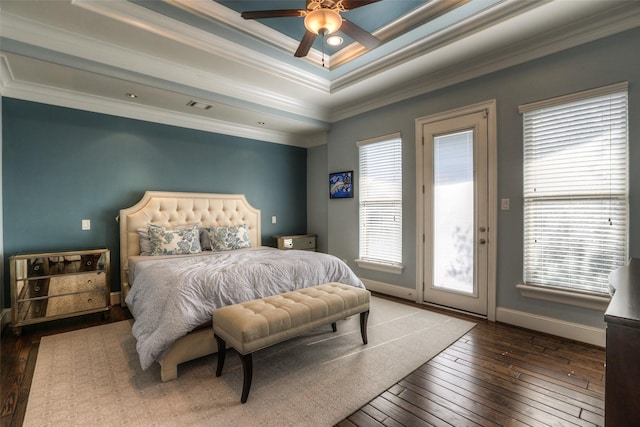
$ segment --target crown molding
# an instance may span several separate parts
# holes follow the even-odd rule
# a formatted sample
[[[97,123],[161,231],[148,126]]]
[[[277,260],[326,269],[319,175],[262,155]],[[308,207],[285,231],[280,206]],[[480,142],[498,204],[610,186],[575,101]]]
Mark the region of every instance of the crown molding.
[[[352,86],[360,82],[406,63],[462,39],[469,37],[474,34],[541,5],[550,1],[538,2],[524,2],[508,0],[472,17],[459,22],[446,29],[424,38],[395,51],[384,57],[369,63],[333,81],[330,92],[335,93]]]
[[[5,55],[0,55],[0,96],[5,96],[5,89],[10,82],[14,80],[14,77],[10,67],[7,59]]]
[[[266,55],[205,31],[192,27],[128,1],[114,1],[72,0],[73,5],[127,24],[178,42],[186,46],[213,54],[228,60],[272,75],[321,93],[329,93],[329,81],[311,73],[307,72]],[[192,9],[201,15],[207,11],[216,9],[209,7],[205,8],[203,3],[195,3],[181,2],[180,5],[184,8],[186,4],[193,5]],[[234,19],[228,14],[220,18],[229,20],[219,22],[228,26]],[[245,22],[249,24],[258,24],[254,22]],[[211,5],[216,6],[215,2],[211,1]],[[213,17],[204,15],[209,19]]]
[[[432,0],[391,22],[372,33],[375,36],[384,43],[385,42],[401,34],[408,28],[412,28],[429,21],[464,4],[471,0]],[[330,69],[335,69],[368,52],[366,48],[356,43],[352,43],[334,54],[329,59]]]
[[[188,11],[211,21],[228,26],[239,32],[259,39],[267,43],[276,48],[285,50],[288,54],[293,55],[297,49],[300,42],[280,32],[258,22],[254,20],[246,20],[238,13],[214,1],[202,2],[191,0],[164,0],[168,3]],[[318,67],[322,67],[322,54],[315,49],[312,48],[304,58],[298,58],[300,60],[308,62]],[[325,57],[325,63],[330,63],[330,57]]]
[[[48,26],[0,11],[1,34],[5,39],[32,46],[53,63],[174,92],[207,94],[195,96],[204,101],[260,111],[289,119],[309,122],[313,119],[327,123],[340,120],[535,59],[640,26],[640,10],[634,2],[627,2],[600,13],[527,39],[432,72],[423,71],[395,86],[381,85],[371,94],[342,103],[334,103],[331,109],[249,85],[240,85],[232,78],[218,75],[71,32]],[[8,58],[0,54],[0,95],[54,105],[137,119],[299,147],[308,147],[326,143],[326,132],[298,135],[261,129],[118,100],[73,92],[16,80],[11,72]],[[348,90],[375,86],[376,77],[380,83],[390,67],[427,70],[432,54],[448,43],[460,42],[498,22],[550,1],[528,2],[506,0],[472,19],[462,22],[336,80],[330,92],[346,96]],[[205,31],[188,29],[185,25],[127,1],[100,2],[85,0],[72,0],[73,5],[100,8],[111,17],[198,49],[217,54],[220,49],[229,59],[238,54],[239,45],[220,38],[225,47],[221,49],[216,37]],[[329,97],[329,82],[266,56],[267,64],[258,68],[262,73],[277,63],[283,79],[312,77],[309,87],[322,87],[316,92]],[[179,3],[192,3],[186,0],[170,0]],[[11,45],[7,43],[4,51],[10,52]],[[194,2],[198,5],[216,2]]]
[[[109,115],[210,132],[267,142],[306,148],[311,145],[316,144],[321,140],[321,133],[315,134],[308,137],[266,130],[218,120],[207,117],[200,117],[170,110],[166,110],[145,105],[132,104],[128,102],[40,85],[3,78],[2,96],[12,98]],[[0,64],[3,76],[12,76],[11,70],[4,56],[0,56]]]
[[[622,32],[635,28],[640,27],[640,8],[633,6],[630,2],[597,15],[589,17],[538,36],[508,46],[456,64],[450,67],[422,75],[418,78],[391,89],[387,88],[384,92],[368,96],[366,100],[343,105],[334,109],[329,121],[334,122],[421,95],[513,66],[517,65]]]
[[[214,1],[202,2],[191,0],[164,0],[168,3],[215,22],[219,24],[222,23],[240,32],[259,39],[273,46],[293,54],[299,45],[298,41],[254,20],[245,20],[236,12]],[[407,28],[411,28],[441,15],[471,1],[469,0],[432,0],[389,23],[372,34],[384,42],[404,32]],[[329,70],[333,70],[361,56],[370,50],[355,42],[324,58],[325,67]],[[323,54],[312,48],[306,56],[298,59],[312,64],[318,67],[322,67]],[[73,0],[85,2],[88,0]]]
[[[72,64],[64,63],[62,57],[55,58],[55,63],[99,74],[112,76],[150,86],[161,87],[168,90],[175,90],[175,85],[182,85],[215,95],[209,101],[221,104],[228,104],[246,109],[252,103],[288,113],[326,122],[328,113],[325,108],[277,93],[265,90],[257,86],[241,85],[233,79],[135,51],[85,36],[51,27],[0,11],[2,22],[2,36],[19,42],[77,58]],[[121,2],[106,2],[112,4]]]

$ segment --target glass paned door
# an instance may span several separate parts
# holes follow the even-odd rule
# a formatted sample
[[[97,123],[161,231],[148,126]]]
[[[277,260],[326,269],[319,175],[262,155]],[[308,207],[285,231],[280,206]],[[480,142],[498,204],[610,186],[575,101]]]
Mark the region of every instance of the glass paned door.
[[[422,129],[424,141],[424,222],[425,237],[424,258],[424,301],[483,315],[487,315],[488,225],[487,117],[484,111],[424,124]]]
[[[433,268],[433,284],[435,288],[470,294],[474,294],[474,179],[473,148],[473,129],[433,137],[434,162],[433,167]]]

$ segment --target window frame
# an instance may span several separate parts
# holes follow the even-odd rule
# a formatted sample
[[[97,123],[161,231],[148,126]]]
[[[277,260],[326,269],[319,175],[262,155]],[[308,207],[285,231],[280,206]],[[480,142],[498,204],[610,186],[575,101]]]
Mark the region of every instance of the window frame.
[[[600,97],[624,92],[626,96],[626,130],[625,139],[626,149],[624,158],[625,166],[625,188],[623,201],[626,209],[624,214],[625,222],[624,235],[626,240],[623,244],[624,252],[620,257],[627,261],[629,253],[629,163],[629,141],[628,130],[629,126],[628,81],[615,84],[541,101],[523,105],[519,107],[519,111],[523,116],[523,150],[526,150],[525,123],[524,113],[532,112],[546,108],[566,105],[579,101],[586,101]],[[580,289],[580,287],[562,286],[534,283],[526,283],[525,278],[527,267],[526,249],[527,241],[523,240],[523,284],[519,284],[516,286],[523,296],[544,300],[579,306],[586,308],[604,310],[610,299],[610,290],[602,285],[600,291]],[[525,162],[523,157],[523,239],[527,233],[527,225],[525,221],[526,203],[525,193],[526,187],[524,172]],[[593,192],[591,197],[593,197],[599,192]]]
[[[401,274],[404,268],[403,259],[403,238],[402,240],[403,224],[402,217],[404,214],[402,193],[403,189],[402,183],[403,181],[402,140],[400,132],[374,138],[357,141],[359,165],[358,196],[359,251],[358,257],[355,261],[359,267],[374,270],[395,274]],[[364,237],[363,222],[363,214],[364,204],[376,203],[391,204],[397,207],[398,203],[400,207],[400,225],[395,227],[397,233],[393,237],[396,241],[396,246],[397,252],[391,255],[397,259],[382,259],[370,256],[373,254],[363,254]],[[394,161],[397,167],[396,174],[399,175],[399,182],[394,183],[399,187],[399,192],[392,194],[398,198],[374,201],[373,199],[363,200],[370,193],[362,186],[367,185],[367,176],[364,174],[362,165],[363,157],[362,147],[367,147],[371,148],[378,144],[391,142],[398,144],[392,149],[398,151],[394,153]]]

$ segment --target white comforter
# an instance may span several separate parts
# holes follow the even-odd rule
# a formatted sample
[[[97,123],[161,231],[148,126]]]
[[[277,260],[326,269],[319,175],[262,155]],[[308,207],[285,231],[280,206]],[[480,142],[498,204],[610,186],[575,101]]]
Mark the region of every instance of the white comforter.
[[[137,348],[143,370],[147,369],[153,362],[162,358],[173,342],[198,326],[210,320],[215,308],[328,282],[338,282],[363,288],[363,284],[346,264],[336,257],[321,253],[295,250],[285,251],[267,247],[260,247],[222,252],[205,253],[186,257],[157,258],[135,263],[133,274],[134,279],[132,288],[126,300],[132,310],[135,320],[132,331],[137,341]]]

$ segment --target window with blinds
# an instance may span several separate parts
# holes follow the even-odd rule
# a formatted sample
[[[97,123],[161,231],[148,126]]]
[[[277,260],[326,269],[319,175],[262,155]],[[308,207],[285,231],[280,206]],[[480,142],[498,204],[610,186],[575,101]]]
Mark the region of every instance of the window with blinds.
[[[627,84],[623,83],[520,107],[524,125],[524,276],[525,284],[545,286],[587,293],[608,294],[608,274],[614,269],[626,263],[628,242],[628,203],[627,184],[628,178]]]
[[[395,134],[384,137],[358,142],[359,154],[359,261],[376,264],[400,265],[402,261],[402,155],[400,134]]]

